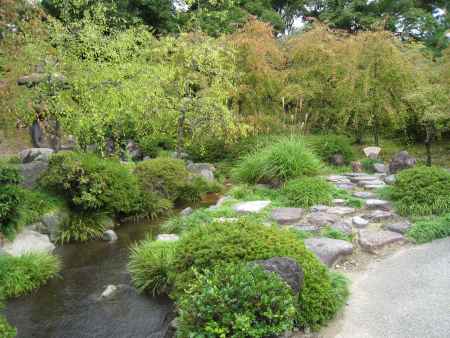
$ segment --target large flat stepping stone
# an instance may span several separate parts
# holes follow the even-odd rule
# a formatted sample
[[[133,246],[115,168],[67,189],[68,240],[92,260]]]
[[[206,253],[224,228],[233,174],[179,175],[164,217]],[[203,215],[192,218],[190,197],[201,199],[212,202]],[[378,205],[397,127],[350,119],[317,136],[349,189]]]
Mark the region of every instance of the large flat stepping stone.
[[[357,176],[353,177],[350,178],[351,182],[356,183],[362,182],[365,181],[375,181],[380,179],[377,176],[364,174],[364,175]]]
[[[351,235],[353,231],[351,224],[350,224],[346,222],[343,221],[332,224],[330,227],[332,229],[337,230],[347,235]]]
[[[355,188],[357,186],[353,183],[337,183],[336,186],[337,188],[345,190],[351,190]]]
[[[361,191],[356,191],[358,192],[353,192],[352,196],[363,199],[370,199],[375,197],[375,194],[373,192]]]
[[[345,176],[341,175],[331,175],[327,177],[327,181],[335,183],[351,183],[350,179]]]
[[[328,208],[327,212],[331,214],[342,215],[347,215],[355,212],[355,209],[350,207],[340,206],[336,206],[334,207]]]
[[[371,209],[375,209],[390,210],[390,205],[389,201],[377,199],[367,199],[365,203],[367,208]]]
[[[385,185],[385,183],[379,179],[378,178],[374,180],[366,180],[360,181],[356,184],[359,184],[357,185],[364,188],[368,186],[372,186]]]
[[[376,222],[378,222],[390,219],[394,217],[394,215],[393,213],[389,211],[379,210],[375,210],[363,216],[363,217],[369,220]]]
[[[27,253],[51,253],[55,249],[55,245],[52,243],[47,235],[44,235],[32,230],[24,230],[16,236],[13,242],[6,243],[3,248],[6,253],[13,256],[19,256],[23,255]]]
[[[353,245],[347,241],[327,238],[309,238],[304,241],[306,247],[310,250],[327,266],[331,267],[343,257],[349,255],[353,253]]]
[[[307,221],[310,225],[321,226],[326,226],[330,225],[339,221],[339,217],[338,216],[334,214],[330,214],[326,212],[315,212],[307,216]]]
[[[407,221],[400,221],[402,222],[389,223],[384,225],[384,228],[390,231],[396,232],[397,233],[404,234],[410,229],[411,225],[411,223]]]
[[[310,211],[313,212],[326,212],[329,208],[330,207],[326,205],[322,205],[318,204],[320,205],[315,205],[310,208]]]
[[[383,188],[387,185],[385,183],[380,181],[382,183],[372,184],[368,184],[364,185],[364,188],[370,190],[374,190]]]
[[[242,202],[235,205],[233,207],[234,210],[239,213],[258,213],[260,212],[271,204],[271,201],[266,200],[262,200],[260,201],[256,201]]]
[[[304,209],[300,208],[277,208],[272,211],[271,218],[279,224],[281,225],[292,224],[297,223],[302,217],[304,213]]]
[[[315,225],[310,225],[298,224],[293,226],[293,229],[309,233],[314,233],[319,231],[320,229],[320,227]]]
[[[364,218],[360,216],[356,216],[352,218],[352,224],[357,228],[363,228],[367,226],[370,222]]]
[[[359,243],[361,247],[365,250],[370,252],[374,252],[382,248],[387,245],[397,242],[404,241],[404,236],[398,233],[386,230],[378,231],[365,229],[359,231]]]

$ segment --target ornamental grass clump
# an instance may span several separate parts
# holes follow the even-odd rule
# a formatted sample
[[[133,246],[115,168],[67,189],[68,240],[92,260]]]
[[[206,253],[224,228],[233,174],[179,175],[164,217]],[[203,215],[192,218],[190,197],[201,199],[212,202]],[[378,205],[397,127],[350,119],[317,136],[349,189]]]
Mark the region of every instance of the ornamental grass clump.
[[[308,208],[317,204],[330,204],[336,189],[332,184],[319,177],[302,177],[304,178],[295,179],[287,182],[282,191],[282,193],[288,200],[289,206]]]
[[[321,135],[314,138],[311,143],[315,153],[325,162],[332,163],[334,155],[341,155],[343,159],[345,164],[347,164],[354,159],[354,152],[351,144],[350,139],[345,136],[341,135],[336,135],[331,134],[327,135]]]
[[[415,242],[420,244],[432,241],[436,239],[444,238],[450,236],[450,213],[440,217],[433,217],[426,219],[416,221],[408,231],[407,236]]]

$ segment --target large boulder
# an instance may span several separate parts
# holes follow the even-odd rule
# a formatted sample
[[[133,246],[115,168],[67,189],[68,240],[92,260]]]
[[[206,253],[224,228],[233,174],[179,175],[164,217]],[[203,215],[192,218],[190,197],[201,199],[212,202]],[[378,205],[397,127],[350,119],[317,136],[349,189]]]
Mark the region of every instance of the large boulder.
[[[189,171],[195,175],[202,176],[205,180],[209,181],[213,181],[214,179],[214,171],[215,169],[213,165],[208,163],[189,163],[187,166],[188,171]]]
[[[413,157],[409,155],[407,151],[401,151],[394,156],[389,164],[389,172],[390,174],[394,174],[398,172],[399,171],[413,167],[416,165],[416,159]]]
[[[21,185],[28,188],[33,188],[36,184],[39,179],[48,168],[48,162],[44,161],[36,161],[28,163],[20,164],[19,169],[21,175],[23,179],[22,180]]]
[[[295,294],[299,293],[303,285],[304,277],[304,273],[302,269],[294,259],[287,257],[275,257],[265,260],[259,260],[251,262],[260,266],[267,272],[275,273],[289,285]]]
[[[272,211],[271,218],[279,224],[281,225],[292,224],[297,223],[302,218],[304,211],[303,209],[299,208],[277,208]]]
[[[347,241],[328,238],[309,238],[304,241],[307,248],[313,252],[323,263],[330,267],[331,267],[336,263],[343,257],[349,255],[353,253],[353,245]]]
[[[57,240],[60,231],[64,227],[68,220],[70,216],[65,211],[59,210],[55,210],[42,216],[41,222],[44,226],[41,231],[43,233],[49,235],[51,241],[54,242]]]
[[[37,253],[44,252],[51,253],[55,249],[55,245],[51,243],[48,236],[44,235],[32,230],[26,230],[23,231],[17,235],[13,242],[6,243],[3,248],[6,253],[15,256],[20,256],[27,253]]]
[[[50,148],[29,148],[19,152],[18,156],[22,163],[27,164],[25,163],[30,163],[34,161],[41,161],[48,162],[48,161],[50,157],[54,152],[54,150]]]

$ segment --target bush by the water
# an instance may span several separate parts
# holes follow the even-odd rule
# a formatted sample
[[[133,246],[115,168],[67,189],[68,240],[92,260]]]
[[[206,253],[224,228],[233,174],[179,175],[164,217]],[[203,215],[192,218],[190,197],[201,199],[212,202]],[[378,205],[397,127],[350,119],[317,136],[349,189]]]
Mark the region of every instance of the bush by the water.
[[[20,203],[23,197],[22,191],[19,187],[12,185],[4,185],[0,187],[0,231],[7,236],[11,235],[16,231],[15,225],[13,221],[17,216]]]
[[[77,242],[84,242],[89,240],[100,239],[103,233],[106,229],[105,224],[109,221],[106,215],[95,213],[71,213],[70,217],[66,220],[65,225],[58,234],[58,242],[62,243]]]
[[[0,183],[1,185],[8,184],[16,184],[20,183],[21,179],[21,177],[17,168],[17,167],[7,163],[0,162]]]
[[[419,244],[429,242],[436,239],[444,238],[450,236],[450,213],[440,217],[433,217],[429,219],[421,220],[415,222],[409,230],[407,236]]]
[[[90,154],[85,154],[70,152],[65,153],[60,153],[52,156],[47,173],[42,177],[41,182],[42,186],[49,190],[56,192],[66,197],[70,205],[76,209],[80,209],[84,211],[96,211],[101,210],[121,214],[131,214],[136,212],[140,201],[138,181],[128,168],[113,160],[102,159]]]
[[[395,206],[400,214],[406,216],[410,215],[415,216],[439,215],[450,211],[450,172],[438,167],[432,167],[418,166],[400,172],[393,186],[384,193],[394,201]]]
[[[283,182],[289,179],[305,176],[311,176],[317,174],[321,167],[320,161],[308,148],[302,138],[283,138],[268,146],[245,156],[233,170],[233,175],[236,180],[252,184],[257,183],[266,183]]]
[[[342,155],[345,164],[347,164],[354,159],[354,154],[353,149],[351,145],[350,139],[345,136],[341,135],[336,135],[330,134],[328,135],[321,135],[314,138],[312,145],[316,154],[324,161],[330,163],[334,155]]]
[[[131,274],[134,286],[141,292],[147,291],[154,295],[157,295],[169,292],[172,284],[170,273],[174,258],[175,248],[176,243],[172,242],[145,240],[131,248],[130,261],[128,268]]]
[[[220,263],[239,262],[247,262],[260,259],[266,259],[277,256],[285,256],[294,258],[302,268],[305,274],[304,286],[299,296],[296,319],[299,326],[317,328],[333,317],[344,301],[339,295],[346,292],[340,288],[347,287],[341,283],[335,289],[329,272],[293,233],[273,227],[267,227],[250,220],[241,220],[232,223],[213,223],[205,225],[199,225],[186,232],[178,242],[175,254],[174,268],[176,277],[175,285],[176,289],[175,295],[183,292],[187,287],[194,276],[193,269],[201,271]]]
[[[189,286],[188,290],[177,302],[179,311],[177,336],[182,337],[266,337],[277,336],[293,328],[296,311],[294,298],[291,291],[285,282],[280,279],[276,274],[264,272],[260,266],[249,266],[245,264],[234,264],[218,265],[210,270],[206,270],[202,273],[196,273],[196,277]]]
[[[8,298],[17,297],[26,294],[43,285],[50,279],[56,276],[60,269],[61,263],[58,257],[47,253],[30,253],[18,257],[8,256],[6,255],[0,256],[0,294]]]
[[[5,338],[12,338],[16,337],[17,333],[17,330],[10,325],[2,315],[0,315],[0,337]]]
[[[333,198],[333,195],[336,189],[330,183],[319,177],[302,177],[304,178],[295,179],[287,182],[283,190],[283,193],[287,198],[291,206],[308,208],[316,204],[330,204]]]

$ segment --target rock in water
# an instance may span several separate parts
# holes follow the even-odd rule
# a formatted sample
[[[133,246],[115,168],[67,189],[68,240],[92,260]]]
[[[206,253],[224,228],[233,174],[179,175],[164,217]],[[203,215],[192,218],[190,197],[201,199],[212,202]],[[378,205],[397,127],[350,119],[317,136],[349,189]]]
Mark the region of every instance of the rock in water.
[[[233,206],[233,208],[236,212],[243,213],[258,213],[260,212],[271,204],[271,201],[265,200],[260,200],[262,201],[258,201],[242,202],[237,204]]]
[[[112,230],[106,230],[102,235],[102,240],[106,241],[110,241],[110,242],[118,240],[118,237],[116,233]]]
[[[267,272],[275,273],[289,285],[295,294],[299,293],[303,285],[304,277],[304,273],[302,269],[294,259],[287,257],[274,257],[266,260],[259,260],[251,262],[260,266]]]
[[[296,222],[300,221],[301,217],[303,216],[304,210],[300,208],[277,208],[272,211],[271,218],[279,224],[281,225],[292,224],[296,223]]]
[[[20,256],[27,253],[33,253],[44,252],[51,253],[55,249],[55,245],[51,243],[48,236],[39,233],[32,230],[24,230],[16,236],[13,242],[4,244],[3,250],[7,253],[13,256]]]
[[[309,238],[304,241],[307,248],[313,252],[323,263],[330,267],[331,267],[340,260],[343,256],[349,255],[353,253],[353,245],[347,241],[328,238]]]
[[[104,291],[102,293],[100,297],[102,299],[109,298],[113,296],[117,291],[118,290],[117,286],[113,285],[108,285]]]
[[[394,174],[402,170],[413,167],[416,165],[416,159],[413,157],[409,155],[407,151],[401,151],[394,156],[389,164],[389,172],[390,174]]]
[[[365,229],[359,231],[359,242],[362,248],[367,251],[371,252],[375,252],[380,249],[389,244],[403,241],[404,237],[400,234],[395,232],[385,230],[381,231],[377,231]]]

